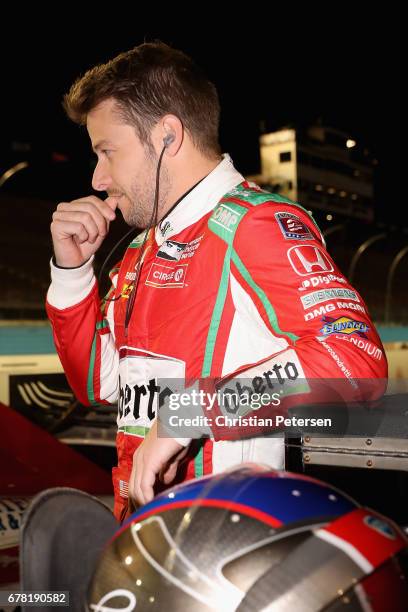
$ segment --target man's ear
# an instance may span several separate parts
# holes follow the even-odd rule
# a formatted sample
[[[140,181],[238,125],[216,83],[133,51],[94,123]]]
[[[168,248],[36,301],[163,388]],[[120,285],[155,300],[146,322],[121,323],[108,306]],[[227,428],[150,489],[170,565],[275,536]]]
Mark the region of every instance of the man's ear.
[[[184,135],[184,128],[182,122],[176,115],[168,114],[163,117],[159,123],[159,130],[161,141],[161,148],[166,146],[166,154],[172,157],[176,155],[183,143]]]

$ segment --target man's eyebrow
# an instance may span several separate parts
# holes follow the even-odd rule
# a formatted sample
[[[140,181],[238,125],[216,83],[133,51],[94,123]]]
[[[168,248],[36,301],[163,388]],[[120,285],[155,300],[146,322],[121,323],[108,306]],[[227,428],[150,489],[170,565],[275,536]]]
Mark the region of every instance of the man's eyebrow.
[[[95,153],[96,152],[102,147],[107,145],[112,146],[113,143],[110,141],[106,139],[102,139],[93,146],[92,145],[92,149]]]

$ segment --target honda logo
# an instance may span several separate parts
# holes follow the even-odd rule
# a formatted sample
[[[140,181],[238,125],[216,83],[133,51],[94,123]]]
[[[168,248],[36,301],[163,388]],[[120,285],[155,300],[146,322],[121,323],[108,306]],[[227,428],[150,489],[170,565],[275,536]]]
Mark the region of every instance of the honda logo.
[[[305,276],[319,272],[332,272],[334,269],[331,261],[326,253],[316,246],[309,245],[293,246],[287,252],[287,256],[292,267],[297,274],[301,276]]]

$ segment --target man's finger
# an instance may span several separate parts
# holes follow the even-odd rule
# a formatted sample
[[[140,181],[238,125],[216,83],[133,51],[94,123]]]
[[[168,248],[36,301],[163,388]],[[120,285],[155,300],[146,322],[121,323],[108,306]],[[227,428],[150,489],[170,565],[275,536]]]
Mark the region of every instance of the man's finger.
[[[155,471],[145,465],[142,473],[142,477],[140,481],[140,492],[143,500],[143,504],[150,502],[154,497],[154,486],[156,478]]]
[[[60,227],[63,231],[65,228],[68,232],[69,224],[77,224],[78,226],[82,225],[88,236],[87,239],[90,243],[94,243],[99,236],[104,237],[107,232],[105,222],[101,223],[99,228],[92,215],[86,212],[79,211],[79,212],[66,211],[58,210],[53,213],[53,221],[60,223]],[[81,230],[81,234],[80,238],[82,238],[83,233]],[[78,235],[78,231],[74,233]]]
[[[116,216],[114,212],[117,206],[117,198],[108,199],[108,202],[100,199],[94,196],[88,196],[90,197],[81,198],[68,202],[62,202],[57,205],[57,210],[83,210],[88,212],[93,211],[94,213],[102,215],[106,220],[113,220]]]
[[[179,462],[177,461],[172,463],[171,463],[163,468],[160,473],[159,476],[160,481],[166,485],[171,483],[175,479]]]
[[[104,201],[109,207],[112,211],[115,211],[118,205],[118,197],[116,196],[109,196],[109,197],[104,200]]]
[[[187,457],[189,450],[188,446],[180,449],[180,451],[173,456],[161,469],[159,475],[159,480],[165,484],[169,484],[175,479],[177,471],[179,464]]]
[[[56,235],[57,235],[59,239],[64,239],[72,237],[76,237],[78,244],[88,241],[89,235],[86,229],[83,224],[71,221],[69,222],[62,222],[57,220],[53,220],[51,224],[51,232]]]

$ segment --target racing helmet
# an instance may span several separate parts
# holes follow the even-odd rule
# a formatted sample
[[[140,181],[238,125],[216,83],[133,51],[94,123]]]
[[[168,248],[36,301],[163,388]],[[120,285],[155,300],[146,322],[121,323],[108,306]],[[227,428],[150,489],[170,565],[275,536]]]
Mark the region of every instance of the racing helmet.
[[[408,610],[407,561],[408,539],[397,526],[379,514],[363,507],[333,487],[310,477],[271,469],[262,465],[247,464],[227,472],[194,480],[169,489],[134,513],[109,542],[99,560],[88,590],[88,610],[102,612],[108,610],[185,612],[229,611],[246,612],[267,611],[314,612],[320,610],[327,612],[349,611],[400,612]]]

